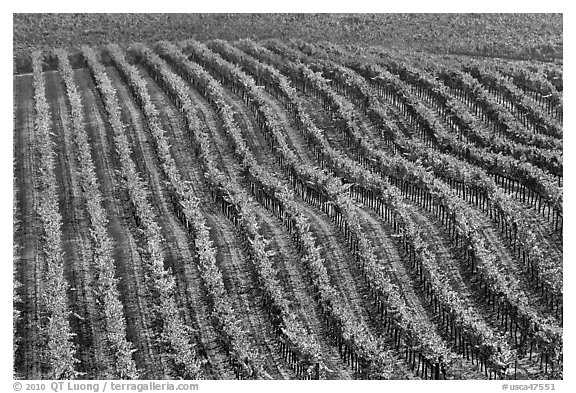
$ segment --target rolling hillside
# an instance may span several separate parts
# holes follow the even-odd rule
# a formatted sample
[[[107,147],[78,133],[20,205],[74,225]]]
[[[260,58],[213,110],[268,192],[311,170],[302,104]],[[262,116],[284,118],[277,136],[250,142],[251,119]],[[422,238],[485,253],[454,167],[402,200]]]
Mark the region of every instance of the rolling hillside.
[[[28,379],[545,379],[563,378],[563,129],[562,66],[558,64],[451,56],[293,40],[189,40],[125,45],[79,45],[73,50],[61,49],[22,51],[14,81],[14,180],[15,376]]]

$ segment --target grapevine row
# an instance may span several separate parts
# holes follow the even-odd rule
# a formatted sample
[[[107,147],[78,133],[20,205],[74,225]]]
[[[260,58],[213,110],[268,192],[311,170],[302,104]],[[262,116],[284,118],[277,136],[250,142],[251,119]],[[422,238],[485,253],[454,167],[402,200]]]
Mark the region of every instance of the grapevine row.
[[[563,118],[563,99],[562,95],[550,81],[540,72],[533,72],[523,67],[522,68],[507,64],[502,65],[498,65],[498,69],[502,75],[506,77],[523,91],[528,96],[535,101],[539,105],[546,110],[548,114],[555,117],[558,121],[562,122]]]
[[[461,306],[456,302],[450,300],[455,297],[440,280],[438,280],[431,260],[431,256],[420,243],[419,236],[415,233],[413,223],[410,222],[406,214],[401,214],[403,219],[406,223],[406,227],[407,237],[415,236],[415,243],[411,242],[409,247],[413,247],[414,244],[418,244],[418,247],[412,249],[410,253],[414,268],[418,265],[417,269],[427,291],[427,295],[434,298],[435,309],[440,309],[440,304],[448,304],[447,308],[454,309],[456,314],[465,313]],[[219,41],[211,42],[210,46],[214,48],[237,63],[257,74],[260,72],[266,72],[272,76],[274,70],[261,64],[252,59],[251,65],[248,61],[242,61],[247,55],[240,55],[238,50],[231,47]],[[468,319],[469,324],[464,323],[466,330],[471,330],[476,334],[485,327],[475,321]],[[494,337],[490,338],[491,344],[482,343],[482,335],[479,340],[482,347],[487,349],[485,353],[491,353],[490,345],[494,345]],[[299,103],[294,101],[289,104],[297,111],[303,111]],[[259,80],[271,85],[276,83],[269,80],[265,80],[262,75],[258,75]],[[278,83],[274,88],[283,89],[279,86],[288,86],[287,82],[284,78],[284,83]],[[360,192],[361,187],[356,187],[351,193]],[[288,99],[288,90],[284,90],[284,99]],[[283,78],[276,73],[277,81],[280,82]],[[236,74],[236,81],[243,77]],[[399,203],[398,196],[393,203]],[[476,343],[478,339],[478,334],[473,341]],[[350,218],[348,222],[354,222],[354,218]],[[462,340],[457,342],[463,347]],[[449,303],[445,303],[446,299],[449,299]],[[428,277],[422,278],[423,274]],[[485,330],[482,334],[487,334]],[[444,300],[439,302],[438,299]]]
[[[257,272],[259,280],[264,288],[265,306],[269,312],[276,330],[285,346],[292,352],[291,363],[296,369],[298,375],[302,374],[301,367],[310,367],[319,363],[319,349],[318,344],[312,336],[308,334],[302,324],[291,310],[289,302],[284,296],[274,268],[266,250],[267,241],[259,235],[259,231],[254,212],[247,202],[248,198],[236,184],[232,187],[222,183],[212,185],[224,190],[224,198],[229,200],[236,211],[231,216],[243,235],[244,239]],[[191,135],[197,135],[200,131],[199,121],[194,107],[187,93],[185,85],[181,78],[172,72],[161,58],[145,46],[140,45],[133,48],[140,59],[159,85],[169,93],[169,97],[183,114]],[[177,171],[174,161],[164,159],[166,166],[170,167],[173,172]],[[172,181],[174,187],[181,187],[181,180],[179,176],[173,176]],[[208,171],[219,171],[213,167],[213,162],[207,162]],[[206,140],[200,146],[204,145],[202,152],[207,150]],[[184,213],[184,218],[189,221],[192,217],[187,217]],[[295,364],[298,358],[301,364]],[[217,173],[217,178],[223,176]]]
[[[186,183],[182,182],[177,168],[170,154],[170,147],[160,124],[158,112],[150,97],[145,83],[136,67],[130,64],[122,57],[122,62],[115,63],[121,74],[127,82],[137,102],[142,109],[147,120],[149,129],[154,137],[157,153],[160,159],[162,168],[169,180],[169,188],[174,209],[177,216],[194,237],[194,241],[198,251],[198,262],[203,282],[212,303],[212,316],[216,321],[231,365],[237,378],[242,379],[263,377],[263,372],[262,366],[255,351],[231,305],[230,298],[225,288],[222,273],[216,264],[215,253],[208,236],[209,230],[205,223],[205,218],[200,209],[198,200],[192,194]],[[212,195],[220,204],[227,217],[232,219],[236,206],[241,203],[241,196],[229,194],[229,202],[221,195]],[[215,173],[213,179],[224,179],[221,173]]]
[[[259,84],[264,84],[267,89],[281,101],[283,101],[288,108],[292,105],[285,103],[286,97],[278,96],[278,92],[270,88],[270,83],[274,78],[271,77],[266,81],[267,75],[272,74],[271,70],[274,70],[268,67],[256,64],[253,60],[251,62],[245,54],[241,55],[230,53],[227,54],[232,58],[236,60],[233,60],[245,68],[249,69],[258,76]],[[251,46],[248,42],[244,42],[241,46],[248,52],[252,51],[257,57],[259,53],[263,53],[266,51],[264,49]],[[364,197],[369,200],[374,197],[375,193],[372,191],[368,191],[364,193]],[[287,64],[283,61],[278,63],[280,67],[281,67]],[[443,223],[445,222],[444,211],[442,214],[442,219]],[[356,175],[353,179],[358,179],[362,176]],[[515,330],[510,323],[510,331]],[[504,314],[502,314],[502,320],[504,323]],[[393,181],[397,181],[399,179],[392,179]],[[500,317],[500,310],[498,310],[498,314]],[[478,195],[475,195],[476,199],[478,198]],[[401,169],[401,171],[405,171],[405,169]],[[453,235],[452,231],[449,232]],[[504,325],[507,326],[508,322]],[[284,85],[288,85],[285,82]],[[414,188],[412,185],[410,188]],[[402,191],[405,191],[404,187]],[[448,221],[446,218],[446,224]]]
[[[416,122],[416,128],[423,134],[432,134],[435,139],[436,145],[443,145],[445,150],[453,150],[459,155],[465,158],[473,164],[478,164],[494,172],[496,181],[499,177],[511,179],[517,186],[524,185],[528,190],[528,203],[538,207],[538,211],[552,211],[554,223],[558,222],[558,228],[562,217],[562,188],[557,185],[553,177],[531,164],[521,162],[511,158],[505,158],[500,154],[492,154],[456,140],[453,136],[443,131],[441,127],[422,107],[418,107],[408,90],[391,89],[389,84],[385,85],[389,80],[390,75],[384,70],[375,67],[372,73],[364,75],[382,78],[371,83],[380,92],[378,93],[393,101],[399,95],[401,102],[396,101],[396,105],[407,114],[411,121]]]
[[[142,249],[145,256],[145,275],[148,288],[153,295],[155,327],[155,332],[161,340],[162,345],[167,347],[162,350],[163,356],[171,361],[178,375],[186,378],[197,379],[202,377],[200,361],[194,344],[190,342],[190,329],[182,320],[175,296],[175,281],[170,271],[164,268],[164,262],[165,256],[162,244],[163,240],[160,228],[155,219],[155,215],[150,200],[150,192],[138,174],[135,164],[131,156],[132,152],[122,123],[120,108],[115,90],[101,63],[97,60],[96,55],[91,49],[84,47],[83,52],[88,63],[89,68],[103,99],[113,133],[113,137],[121,166],[121,174],[124,186],[127,190],[133,208],[132,213],[137,225],[141,229],[144,245]],[[123,61],[122,55],[117,47],[111,46],[108,51],[114,61]]]
[[[235,89],[247,95],[246,102],[256,115],[257,121],[265,122],[268,126],[273,123],[272,109],[265,101],[261,94],[260,90],[255,86],[253,79],[243,73],[238,71],[228,63],[222,60],[220,56],[214,54],[199,46],[194,47],[191,45],[194,55],[211,66],[217,72],[224,76],[228,84],[236,84]],[[339,195],[332,202],[345,216],[345,222],[349,228],[345,232],[345,236],[348,236],[346,232],[351,232],[357,243],[365,242],[365,239],[361,233],[359,225],[355,224],[357,218],[349,206],[350,202],[344,195]],[[273,125],[274,130],[265,131],[272,135],[276,141],[282,137],[282,143],[285,143],[278,124]],[[364,263],[361,251],[359,257],[361,263]],[[296,166],[297,162],[292,161],[289,165]],[[352,251],[357,252],[356,248],[353,244]],[[407,320],[410,316],[401,316]],[[313,175],[307,174],[307,178]],[[415,329],[416,334],[419,329]],[[340,203],[337,198],[341,199]]]
[[[408,114],[411,123],[409,128],[416,128],[426,143],[437,149],[441,147],[445,150],[457,154],[473,164],[480,165],[491,172],[495,182],[502,187],[509,193],[516,193],[516,197],[536,206],[542,215],[553,223],[555,229],[561,231],[562,225],[562,207],[561,192],[552,179],[547,179],[545,174],[540,170],[527,163],[522,163],[501,154],[493,154],[460,141],[444,131],[418,103],[418,101],[406,87],[393,75],[380,68],[374,67],[373,73],[368,74],[372,80],[380,78],[380,82],[371,82],[379,90],[385,88],[404,115]],[[387,137],[395,139],[405,145],[404,151],[414,152],[417,147],[413,145],[419,143],[414,140],[407,140],[399,136],[395,126],[385,118],[386,114],[379,107],[378,101],[374,99],[372,90],[367,87],[365,82],[347,68],[337,65],[320,67],[326,72],[337,80],[336,86],[340,91],[347,92],[346,86],[354,86],[356,89],[350,89],[358,102],[367,107],[370,118],[388,133]],[[519,181],[508,178],[511,174],[522,179],[523,184],[531,187],[527,190],[519,185]],[[354,65],[357,69],[365,70],[371,66]],[[541,194],[550,196],[543,203]],[[426,148],[421,148],[422,154],[428,154]],[[446,155],[442,155],[449,160],[455,160]],[[397,87],[390,91],[392,83]],[[395,95],[400,95],[401,102]],[[540,192],[535,193],[533,187]]]
[[[539,71],[543,73],[548,81],[554,85],[558,92],[563,92],[563,72],[561,67],[556,67],[549,65],[543,67]]]
[[[12,301],[13,315],[12,330],[14,339],[13,340],[13,350],[14,358],[19,345],[19,341],[17,338],[17,327],[21,322],[21,308],[22,300],[18,293],[22,285],[17,277],[17,267],[21,265],[20,254],[20,247],[16,240],[16,234],[19,232],[20,222],[17,217],[18,213],[18,205],[16,195],[17,191],[16,190],[15,178],[14,177],[13,188],[13,231],[14,235],[13,244],[13,282]],[[16,376],[16,366],[14,362],[13,372]]]
[[[62,248],[62,217],[59,212],[58,201],[58,189],[54,172],[55,164],[51,137],[51,122],[48,104],[46,100],[42,52],[34,51],[32,55],[35,119],[34,124],[37,146],[38,177],[40,188],[37,213],[42,227],[42,241],[44,281],[44,288],[40,298],[40,303],[46,312],[47,324],[43,327],[46,337],[46,348],[41,348],[45,353],[44,366],[48,369],[46,377],[50,379],[73,379],[79,375],[75,370],[75,364],[79,362],[75,356],[76,349],[71,341],[74,334],[70,331],[69,316],[70,312],[67,304],[67,291],[69,285],[64,278],[64,260]]]
[[[480,194],[482,198],[486,198],[488,203],[493,205],[496,211],[492,212],[489,208],[487,213],[499,224],[507,239],[514,249],[514,253],[519,255],[523,251],[523,261],[526,265],[525,259],[529,257],[528,270],[532,279],[535,273],[537,286],[539,279],[543,281],[554,296],[561,296],[562,278],[556,262],[543,255],[538,246],[538,242],[527,223],[522,218],[522,214],[506,195],[501,192],[494,181],[482,170],[462,162],[448,154],[436,154],[413,140],[403,140],[404,145],[401,150],[412,161],[420,160],[427,166],[431,167],[437,176],[451,183],[458,184],[458,188],[463,187],[462,196],[477,205],[483,201],[472,200],[472,194]],[[561,228],[561,214],[557,209],[562,206],[560,198],[556,196],[553,210],[548,204],[548,218],[552,209],[553,223],[557,229]],[[377,119],[377,123],[382,124],[385,120],[382,116],[383,112],[373,105],[369,108],[371,117]],[[368,89],[359,90],[362,98],[369,102],[372,97]],[[353,85],[358,83],[354,77],[344,76],[342,83]],[[432,122],[428,122],[430,128],[439,130],[439,127]],[[343,74],[332,74],[334,78],[339,78]],[[433,135],[439,135],[441,131],[436,131]],[[546,209],[541,210],[545,216]],[[401,140],[398,136],[396,131],[396,139]]]
[[[489,162],[475,157],[487,155],[491,157],[495,157],[491,152],[503,154],[512,158],[506,168],[507,173],[516,166],[522,164],[516,160],[525,161],[553,174],[562,175],[562,151],[547,149],[543,149],[518,143],[508,139],[493,134],[471,114],[468,108],[461,102],[450,95],[448,87],[422,69],[411,66],[399,60],[387,60],[386,65],[387,69],[398,78],[412,86],[412,90],[417,98],[426,102],[435,109],[452,131],[460,136],[458,141],[454,141],[457,146],[462,146],[461,150],[468,154],[466,148],[470,149],[470,158],[474,157],[477,162]],[[301,49],[312,53],[317,56],[323,54],[309,44],[302,44]],[[465,137],[483,149],[479,150],[470,145],[460,142]],[[332,52],[336,49],[341,56],[342,51],[330,45]],[[395,83],[396,77],[392,77],[388,82]]]
[[[80,96],[76,88],[74,80],[74,74],[69,62],[66,50],[60,49],[55,52],[58,59],[58,66],[64,82],[71,111],[72,128],[74,137],[79,165],[79,176],[91,227],[90,231],[94,252],[94,265],[96,269],[95,277],[97,302],[102,307],[101,311],[104,315],[106,338],[113,352],[116,376],[122,379],[137,379],[138,375],[135,364],[132,358],[133,346],[126,338],[126,322],[122,303],[119,298],[113,255],[113,243],[107,232],[108,218],[102,204],[102,195],[100,191],[93,160],[91,156],[90,143],[84,127],[85,120]]]
[[[379,64],[383,64],[393,72],[403,78],[407,77],[410,78],[413,70],[419,73],[424,69],[426,74],[430,72],[434,74],[433,81],[438,82],[435,78],[440,74],[447,72],[461,74],[467,81],[476,82],[474,78],[462,71],[459,63],[453,63],[446,59],[429,55],[410,58],[415,62],[420,64],[420,68],[415,68],[410,66],[406,66],[406,58],[405,54],[400,55],[396,52],[381,50],[375,51],[374,49],[366,48],[372,58]],[[464,100],[476,114],[481,116],[482,119],[495,134],[501,132],[508,133],[508,128],[500,124],[500,130],[498,122],[503,121],[508,124],[510,132],[509,135],[503,135],[509,138],[524,138],[529,145],[532,145],[531,141],[541,144],[553,146],[558,146],[558,142],[545,135],[535,135],[531,133],[527,133],[520,123],[516,122],[512,116],[507,112],[505,108],[493,100],[489,102],[490,115],[485,115],[483,105],[475,104],[473,97],[464,97]],[[337,54],[341,57],[344,52],[339,45],[328,44],[321,44],[319,45],[330,50],[331,54]],[[481,83],[476,83],[475,87],[478,94],[485,98],[490,98],[490,95],[483,89]],[[349,57],[350,48],[346,50],[347,54],[343,57]],[[496,113],[500,119],[494,119],[492,118]],[[547,98],[552,94],[549,94],[545,96]],[[366,53],[362,51],[362,56]],[[440,65],[444,63],[444,68]],[[518,140],[522,143],[522,139]],[[309,47],[312,45],[305,45]]]
[[[400,59],[386,60],[385,64],[394,75],[386,72],[380,74],[356,61],[350,64],[361,72],[369,72],[365,75],[378,90],[391,90],[390,84],[397,85],[400,79],[412,85],[417,100],[408,99],[415,108],[419,105],[419,100],[424,100],[433,107],[458,138],[445,132],[441,128],[436,130],[443,136],[434,140],[424,132],[420,123],[415,124],[430,145],[436,142],[448,151],[459,156],[474,165],[484,167],[505,191],[537,208],[540,214],[553,223],[555,230],[562,230],[561,200],[562,168],[562,153],[558,150],[542,149],[517,143],[495,135],[485,130],[461,102],[450,95],[446,86],[426,72],[408,65]],[[351,55],[336,46],[324,44],[323,48],[343,58],[346,63]],[[560,201],[560,209],[554,210],[543,195],[551,195]],[[304,50],[313,51],[314,55],[326,55],[308,44],[299,44]],[[469,137],[479,148],[463,141],[464,136]],[[400,84],[395,90],[411,93]],[[547,171],[557,177],[558,187],[552,177],[543,171]],[[360,100],[359,104],[366,106],[367,102]],[[389,124],[379,126],[389,128]],[[406,109],[399,105],[405,113]]]
[[[277,185],[272,184],[269,188],[254,189],[257,199],[268,193],[275,213],[295,236],[298,249],[304,253],[304,259],[312,272],[313,285],[319,294],[319,301],[322,309],[328,318],[327,322],[339,345],[343,357],[352,359],[353,366],[365,372],[368,368],[376,372],[384,366],[382,356],[373,338],[368,335],[365,327],[354,324],[348,310],[342,308],[334,290],[330,285],[317,248],[313,243],[313,239],[308,230],[308,225],[299,213],[292,197]],[[336,204],[327,204],[326,193],[318,192],[323,188],[334,188],[333,194],[338,194],[337,184],[332,182],[323,186],[322,182],[331,181],[327,178],[313,173],[308,174],[310,183],[300,180],[294,165],[288,164],[294,161],[293,152],[289,150],[284,139],[274,132],[275,139],[283,153],[278,158],[284,170],[289,173],[291,183],[306,201],[319,207],[324,206],[323,210],[339,223],[339,227],[343,229],[349,244],[352,240],[352,234]],[[205,94],[209,91],[203,82],[217,82],[200,67],[190,62],[180,53],[171,53],[170,57],[177,67],[181,67],[186,75],[198,84],[201,91]],[[240,156],[252,162],[253,158],[240,136],[229,133]],[[208,95],[209,102],[217,102],[216,97]],[[225,111],[225,103],[215,105]],[[258,122],[263,127],[264,118],[258,117]],[[398,330],[394,328],[395,338],[399,339]],[[358,243],[355,248],[368,247]],[[428,362],[429,371],[432,365]],[[217,89],[210,89],[211,93]]]
[[[349,65],[371,80],[372,86],[377,89],[379,95],[383,95],[401,109],[404,115],[408,115],[413,126],[420,132],[422,137],[432,146],[441,145],[448,151],[454,152],[473,164],[484,167],[493,173],[494,180],[508,192],[521,192],[521,198],[537,208],[542,215],[549,219],[551,214],[553,224],[557,231],[562,229],[562,191],[551,176],[529,163],[524,163],[501,154],[494,154],[460,141],[456,138],[445,132],[412,95],[410,91],[396,76],[376,65],[354,62]],[[551,162],[562,160],[552,157]],[[559,166],[552,164],[555,169]]]
[[[484,248],[478,234],[479,230],[476,225],[463,216],[460,203],[453,198],[450,190],[444,185],[432,181],[429,174],[412,164],[396,162],[383,155],[376,156],[381,160],[379,168],[364,157],[363,164],[372,166],[376,171],[383,170],[396,185],[400,185],[403,193],[424,204],[425,208],[433,211],[448,228],[448,232],[467,255],[467,261],[472,264],[472,270],[481,269],[481,280],[486,289],[487,298],[492,302],[496,302],[496,293],[500,294],[498,302],[498,314],[503,316],[503,321],[510,325],[509,331],[516,330],[521,325],[521,331],[524,335],[524,340],[529,336],[547,351],[557,353],[559,343],[561,343],[561,330],[538,318],[529,307],[525,298],[521,296],[515,291],[510,289],[510,285],[503,280],[498,270],[491,261],[493,257],[488,254]],[[265,49],[250,50],[250,46],[245,43],[243,47],[250,53],[270,61],[270,54],[264,57]],[[412,182],[396,178],[399,173],[403,173],[415,178]],[[290,62],[278,61],[277,66],[284,68],[290,68]],[[310,72],[310,77],[319,76]],[[547,333],[540,333],[543,328]],[[507,311],[501,313],[500,308]],[[294,78],[297,83],[299,78]],[[311,83],[307,86],[310,90]]]
[[[469,65],[462,69],[467,72],[487,87],[488,92],[496,97],[497,102],[509,110],[520,121],[523,126],[536,132],[555,137],[562,138],[562,126],[555,121],[551,119],[541,110],[537,107],[534,107],[521,90],[495,72],[478,65]]]
[[[477,168],[464,164],[450,155],[433,153],[413,140],[402,140],[402,153],[413,161],[421,160],[427,166],[432,167],[436,175],[446,180],[452,184],[455,180],[459,187],[463,187],[462,195],[465,200],[467,188],[470,201],[473,193],[480,194],[495,206],[494,218],[501,226],[516,253],[523,251],[525,255],[532,255],[530,272],[533,278],[534,273],[544,281],[552,293],[558,295],[558,288],[562,287],[562,278],[555,262],[544,257],[539,249],[537,240],[530,229],[521,218],[520,213],[497,188],[493,181],[482,171]],[[356,93],[358,100],[367,103],[371,118],[375,118],[378,124],[384,124],[386,120],[371,90],[361,78],[344,67],[325,64],[317,67],[324,71],[328,70],[342,91],[345,86],[354,87],[347,89]],[[343,104],[335,94],[330,95],[331,91],[324,86],[324,99],[330,101],[329,105],[342,108]],[[359,140],[364,137],[352,126],[352,121],[342,118],[347,124],[352,138]],[[364,149],[372,158],[376,154],[373,148],[368,147]],[[348,113],[354,113],[354,109],[347,105],[344,109]],[[396,141],[401,139],[396,131]],[[488,212],[492,219],[492,211]]]
[[[436,75],[449,88],[452,95],[465,103],[477,117],[481,118],[496,135],[505,136],[518,142],[545,149],[562,149],[562,141],[556,138],[545,135],[530,132],[522,125],[494,98],[490,94],[477,80],[470,75],[454,67],[442,69],[437,71]]]

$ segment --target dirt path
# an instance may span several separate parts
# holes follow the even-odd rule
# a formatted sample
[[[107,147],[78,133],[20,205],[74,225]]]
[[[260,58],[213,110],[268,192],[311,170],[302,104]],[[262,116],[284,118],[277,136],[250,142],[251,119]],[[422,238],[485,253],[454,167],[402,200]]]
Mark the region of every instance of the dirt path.
[[[19,230],[14,235],[14,240],[18,247],[19,263],[16,267],[18,279],[21,285],[19,292],[21,303],[18,307],[20,311],[20,322],[15,333],[18,340],[18,349],[15,355],[15,373],[23,378],[30,379],[40,379],[40,363],[38,349],[39,332],[37,326],[39,316],[38,301],[42,283],[40,267],[40,256],[41,250],[40,239],[42,230],[40,224],[36,219],[36,213],[38,197],[35,158],[34,120],[35,116],[34,103],[34,89],[32,83],[32,74],[13,77],[14,127],[14,182],[18,207],[18,215],[14,218],[19,221]]]

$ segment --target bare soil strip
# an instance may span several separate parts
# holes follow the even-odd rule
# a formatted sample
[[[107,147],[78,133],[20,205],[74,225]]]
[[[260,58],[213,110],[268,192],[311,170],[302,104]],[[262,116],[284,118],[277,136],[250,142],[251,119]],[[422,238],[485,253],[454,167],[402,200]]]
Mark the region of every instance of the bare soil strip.
[[[41,286],[39,261],[41,228],[35,216],[35,212],[37,204],[37,189],[35,156],[34,121],[34,91],[32,83],[32,74],[27,74],[13,79],[14,119],[14,173],[18,211],[19,231],[13,234],[15,241],[18,245],[19,263],[16,267],[18,280],[21,285],[19,292],[21,303],[19,307],[20,313],[20,323],[17,327],[18,349],[15,355],[15,372],[17,376],[28,379],[39,379],[40,375],[37,342],[39,336],[38,325],[38,299]]]

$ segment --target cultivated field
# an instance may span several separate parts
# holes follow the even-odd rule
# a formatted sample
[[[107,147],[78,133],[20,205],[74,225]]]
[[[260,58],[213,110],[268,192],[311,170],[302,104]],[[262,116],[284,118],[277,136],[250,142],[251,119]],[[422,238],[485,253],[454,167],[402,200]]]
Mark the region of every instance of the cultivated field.
[[[297,41],[234,41],[165,41],[154,44],[84,46],[76,50],[33,51],[14,77],[14,371],[17,378],[148,379],[562,379],[563,339],[562,65],[552,63],[445,56]]]

